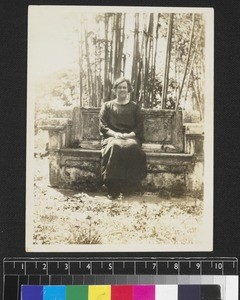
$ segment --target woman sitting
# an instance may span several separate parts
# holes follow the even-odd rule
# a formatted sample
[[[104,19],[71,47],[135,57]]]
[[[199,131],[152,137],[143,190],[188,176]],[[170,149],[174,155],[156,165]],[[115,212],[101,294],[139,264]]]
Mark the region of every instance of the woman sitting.
[[[107,187],[110,200],[118,197],[120,193],[128,192],[134,188],[139,187],[140,180],[146,177],[146,156],[141,147],[143,139],[143,120],[139,106],[134,102],[130,100],[129,93],[132,91],[130,81],[124,78],[119,78],[113,85],[116,95],[116,99],[104,103],[100,112],[100,133],[102,137],[102,166],[101,164],[103,181]]]

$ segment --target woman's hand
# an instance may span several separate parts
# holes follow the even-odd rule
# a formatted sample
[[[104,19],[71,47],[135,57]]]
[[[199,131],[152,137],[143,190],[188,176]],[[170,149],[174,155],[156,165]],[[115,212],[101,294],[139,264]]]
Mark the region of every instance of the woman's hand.
[[[123,136],[124,134],[117,132],[115,132],[114,135],[115,138],[119,138],[123,139],[124,137]]]
[[[126,133],[115,132],[115,131],[109,129],[107,133],[110,137],[111,136],[115,138],[124,139],[132,138],[136,136],[136,134],[134,132]]]
[[[135,137],[137,135],[133,132],[129,132],[131,133],[123,133],[122,136],[123,139],[126,139]]]
[[[127,133],[123,133],[122,136],[123,139],[125,139],[129,138],[129,134]]]
[[[111,137],[118,138],[123,138],[122,135],[122,133],[113,131],[114,130],[109,129],[107,132],[107,135]]]

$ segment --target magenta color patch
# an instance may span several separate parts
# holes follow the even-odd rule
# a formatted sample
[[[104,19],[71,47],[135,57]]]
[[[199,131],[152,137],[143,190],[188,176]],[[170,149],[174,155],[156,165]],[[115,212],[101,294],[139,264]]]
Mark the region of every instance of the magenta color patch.
[[[155,286],[153,285],[141,285],[141,286],[136,285],[134,286],[133,287],[133,300],[155,300]]]

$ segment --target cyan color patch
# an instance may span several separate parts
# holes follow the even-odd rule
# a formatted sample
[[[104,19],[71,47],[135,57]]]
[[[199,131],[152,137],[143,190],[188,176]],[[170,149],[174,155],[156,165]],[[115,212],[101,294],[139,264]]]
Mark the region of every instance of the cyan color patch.
[[[41,300],[66,300],[66,286],[44,286],[43,289],[43,299]],[[35,298],[33,299],[35,300]]]

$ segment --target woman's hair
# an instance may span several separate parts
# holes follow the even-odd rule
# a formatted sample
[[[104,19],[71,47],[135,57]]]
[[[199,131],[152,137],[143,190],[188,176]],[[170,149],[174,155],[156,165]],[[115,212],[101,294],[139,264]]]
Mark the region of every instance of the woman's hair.
[[[132,92],[133,90],[133,88],[132,88],[130,80],[123,77],[119,78],[113,83],[113,88],[114,92],[116,90],[118,85],[124,82],[126,82],[128,87],[128,92]]]

